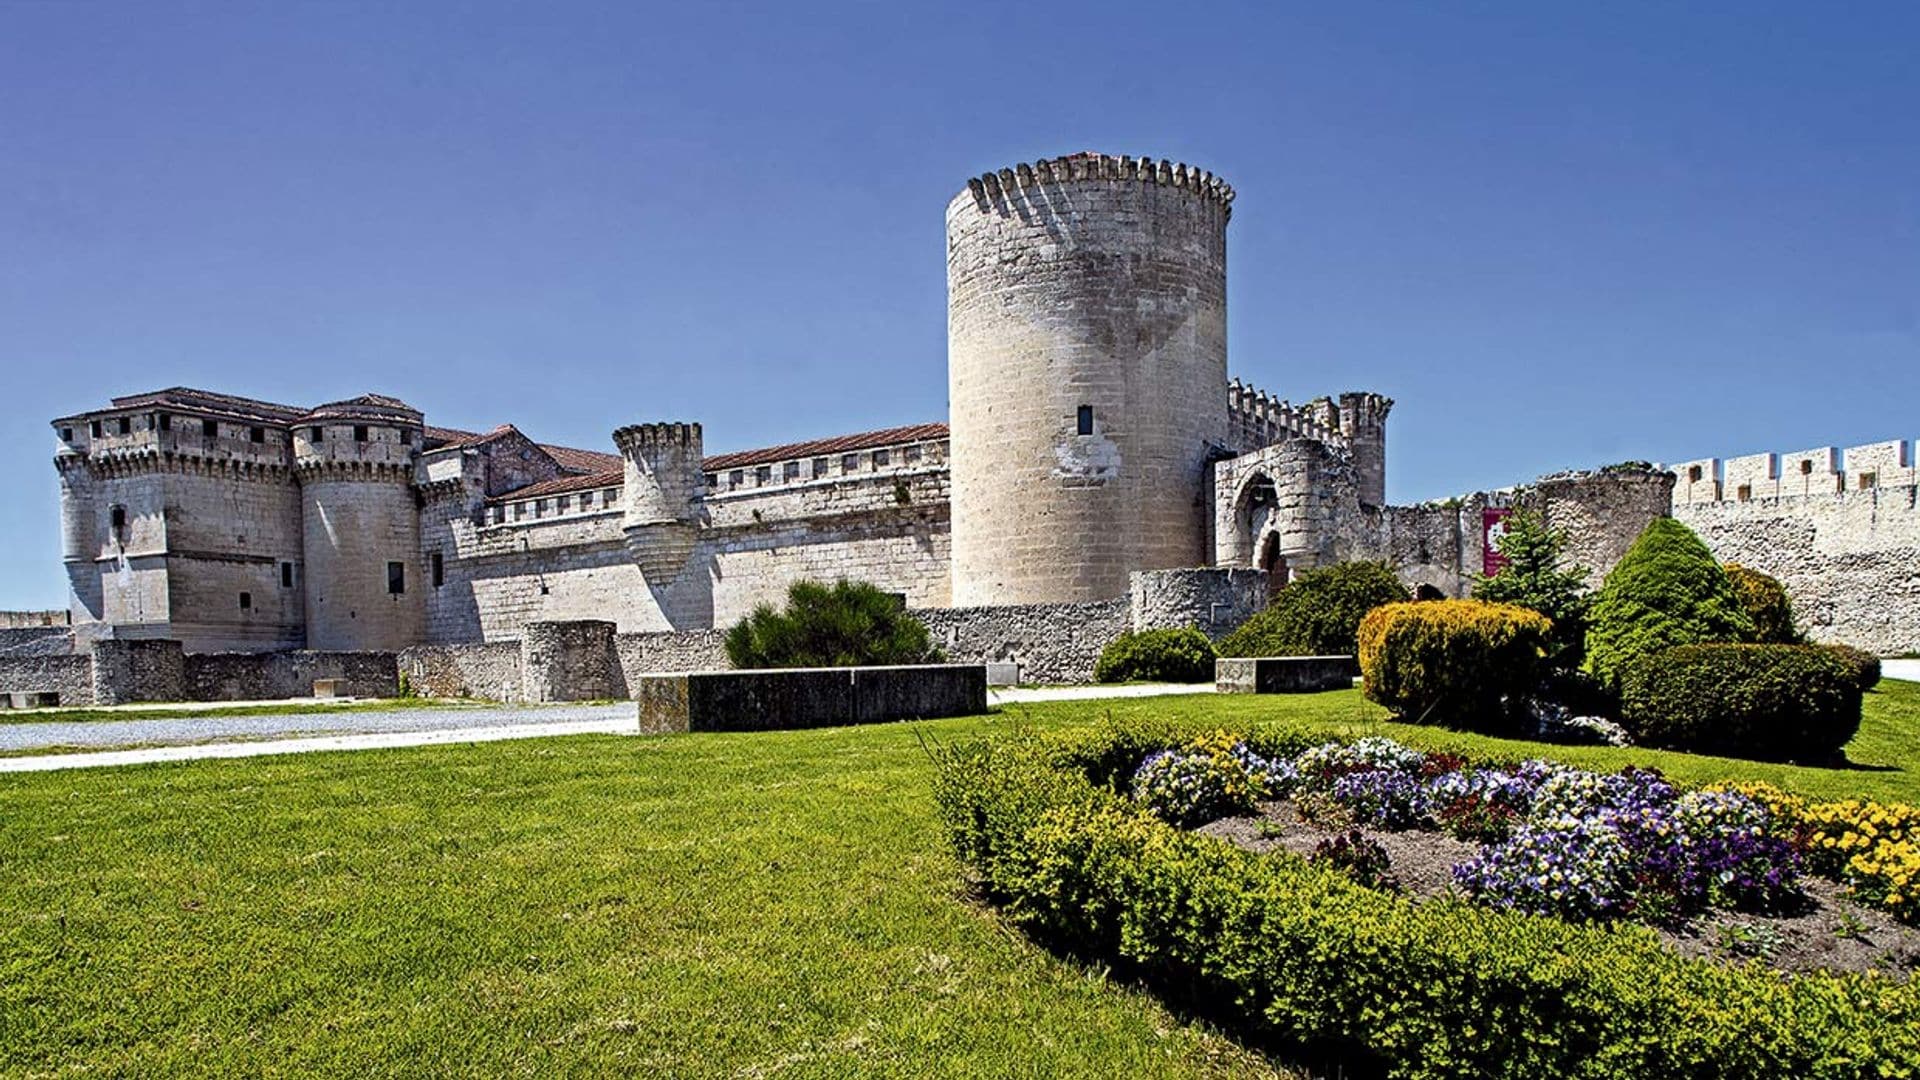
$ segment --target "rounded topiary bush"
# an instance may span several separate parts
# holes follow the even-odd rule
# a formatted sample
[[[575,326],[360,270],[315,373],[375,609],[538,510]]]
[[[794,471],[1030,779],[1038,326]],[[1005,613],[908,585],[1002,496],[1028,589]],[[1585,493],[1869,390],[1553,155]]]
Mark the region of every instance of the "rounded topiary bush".
[[[1640,745],[1767,760],[1826,760],[1853,738],[1860,724],[1862,695],[1855,667],[1828,648],[1790,645],[1703,644],[1669,648],[1638,661],[1629,671],[1622,685],[1622,721]]]
[[[1850,645],[1842,644],[1820,646],[1830,651],[1853,669],[1855,673],[1856,683],[1863,692],[1873,689],[1879,682],[1882,676],[1882,667],[1881,660],[1877,655]]]
[[[1404,720],[1487,731],[1503,731],[1512,726],[1520,699],[1535,687],[1550,639],[1552,622],[1540,613],[1513,605],[1471,600],[1446,600],[1392,604],[1376,609],[1360,623],[1358,653],[1366,697],[1393,710]]]
[[[1605,581],[1588,615],[1585,668],[1610,688],[1617,688],[1627,672],[1639,660],[1675,646],[1712,642],[1745,642],[1753,636],[1753,624],[1736,597],[1732,583],[1701,540],[1685,525],[1670,518],[1659,518],[1649,524]]]
[[[1162,629],[1123,633],[1104,649],[1096,664],[1094,673],[1096,681],[1103,683],[1136,681],[1190,683],[1213,681],[1216,653],[1212,642],[1196,628]]]
[[[1358,627],[1368,612],[1382,605],[1410,600],[1410,593],[1386,564],[1377,562],[1352,562],[1306,571],[1274,595],[1267,608],[1224,637],[1219,644],[1219,655],[1230,657],[1348,655],[1355,653]]]
[[[1795,625],[1789,596],[1783,584],[1771,575],[1736,563],[1726,563],[1724,569],[1739,604],[1753,624],[1753,632],[1748,641],[1761,644],[1799,644],[1804,640]]]
[[[727,633],[724,644],[730,660],[736,668],[825,667],[927,663],[940,659],[925,625],[907,612],[899,597],[868,583],[842,580],[830,585],[814,581],[797,581],[790,586],[785,610],[762,604]]]

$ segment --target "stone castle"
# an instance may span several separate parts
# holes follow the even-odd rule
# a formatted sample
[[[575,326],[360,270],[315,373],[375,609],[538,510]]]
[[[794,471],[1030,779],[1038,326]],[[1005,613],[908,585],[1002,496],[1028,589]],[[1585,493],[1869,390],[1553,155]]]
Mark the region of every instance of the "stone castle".
[[[1911,454],[1904,442],[1810,456],[1687,463],[1679,473],[1633,466],[1546,478],[1532,485],[1411,508],[1385,505],[1387,398],[1354,391],[1297,405],[1229,378],[1226,351],[1226,237],[1235,191],[1212,173],[1163,161],[1080,153],[972,178],[947,206],[950,421],[708,456],[698,423],[643,423],[613,431],[610,451],[543,444],[509,424],[481,433],[432,426],[414,405],[373,393],[309,409],[184,388],[128,396],[54,422],[74,640],[174,639],[190,653],[399,650],[520,640],[530,624],[603,619],[627,635],[693,635],[732,623],[800,577],[868,579],[925,611],[951,651],[1015,659],[1051,626],[1072,635],[1090,606],[1110,605],[1140,589],[1139,573],[1201,567],[1263,571],[1261,591],[1309,567],[1356,558],[1386,559],[1425,594],[1463,595],[1486,564],[1486,527],[1510,506],[1530,505],[1573,534],[1578,560],[1603,573],[1652,517],[1678,512],[1721,550],[1786,579],[1816,625],[1882,651],[1920,648],[1920,524]],[[1249,610],[1247,575],[1227,575],[1163,617],[1220,631]],[[1156,605],[1133,596],[1133,624]]]

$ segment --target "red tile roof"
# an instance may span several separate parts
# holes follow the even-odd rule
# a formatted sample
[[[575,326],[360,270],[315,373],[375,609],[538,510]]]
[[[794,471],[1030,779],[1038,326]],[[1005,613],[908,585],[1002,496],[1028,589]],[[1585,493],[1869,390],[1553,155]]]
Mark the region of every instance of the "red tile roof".
[[[578,473],[582,472],[591,473],[618,471],[623,468],[623,460],[618,454],[547,444],[536,444],[546,452],[565,470]]]
[[[707,472],[813,456],[821,456],[947,438],[950,431],[946,423],[926,423],[788,444],[761,449],[738,451],[705,458],[702,466]]]
[[[174,387],[145,393],[112,398],[111,408],[120,409],[159,405],[166,405],[229,416],[280,423],[292,421],[304,415],[307,409],[237,396],[183,387]]]
[[[518,501],[604,487],[617,488],[623,484],[624,470],[617,468],[590,474],[566,476],[534,483],[492,498],[490,502]]]

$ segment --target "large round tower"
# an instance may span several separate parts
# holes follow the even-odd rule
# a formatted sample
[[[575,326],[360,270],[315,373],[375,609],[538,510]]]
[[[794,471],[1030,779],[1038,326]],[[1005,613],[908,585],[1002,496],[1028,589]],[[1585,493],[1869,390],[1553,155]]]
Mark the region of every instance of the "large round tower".
[[[973,178],[947,209],[952,497],[952,593],[955,606],[1104,600],[1126,595],[1131,571],[1203,565],[1207,560],[1205,474],[1210,457],[1228,442],[1225,238],[1233,190],[1210,172],[1162,161],[1081,153]]]
[[[293,449],[300,482],[303,517],[302,568],[308,648],[319,650],[395,650],[423,640],[425,589],[430,586],[420,573],[420,518],[414,485],[414,464],[423,436],[423,414],[398,400],[375,394],[317,407],[293,427]]]

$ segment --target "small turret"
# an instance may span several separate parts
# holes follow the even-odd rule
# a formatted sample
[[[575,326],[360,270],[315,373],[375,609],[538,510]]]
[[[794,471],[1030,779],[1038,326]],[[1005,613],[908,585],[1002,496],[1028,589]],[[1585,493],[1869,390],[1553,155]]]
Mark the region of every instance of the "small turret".
[[[659,586],[673,579],[694,547],[700,518],[700,501],[704,493],[702,432],[699,423],[652,423],[622,427],[614,432],[614,441],[624,460],[624,526],[630,551],[650,582]]]
[[[1386,440],[1386,421],[1394,401],[1379,394],[1359,392],[1348,392],[1340,395],[1338,405],[1339,427],[1348,442],[1356,475],[1359,498],[1366,505],[1385,506]]]

